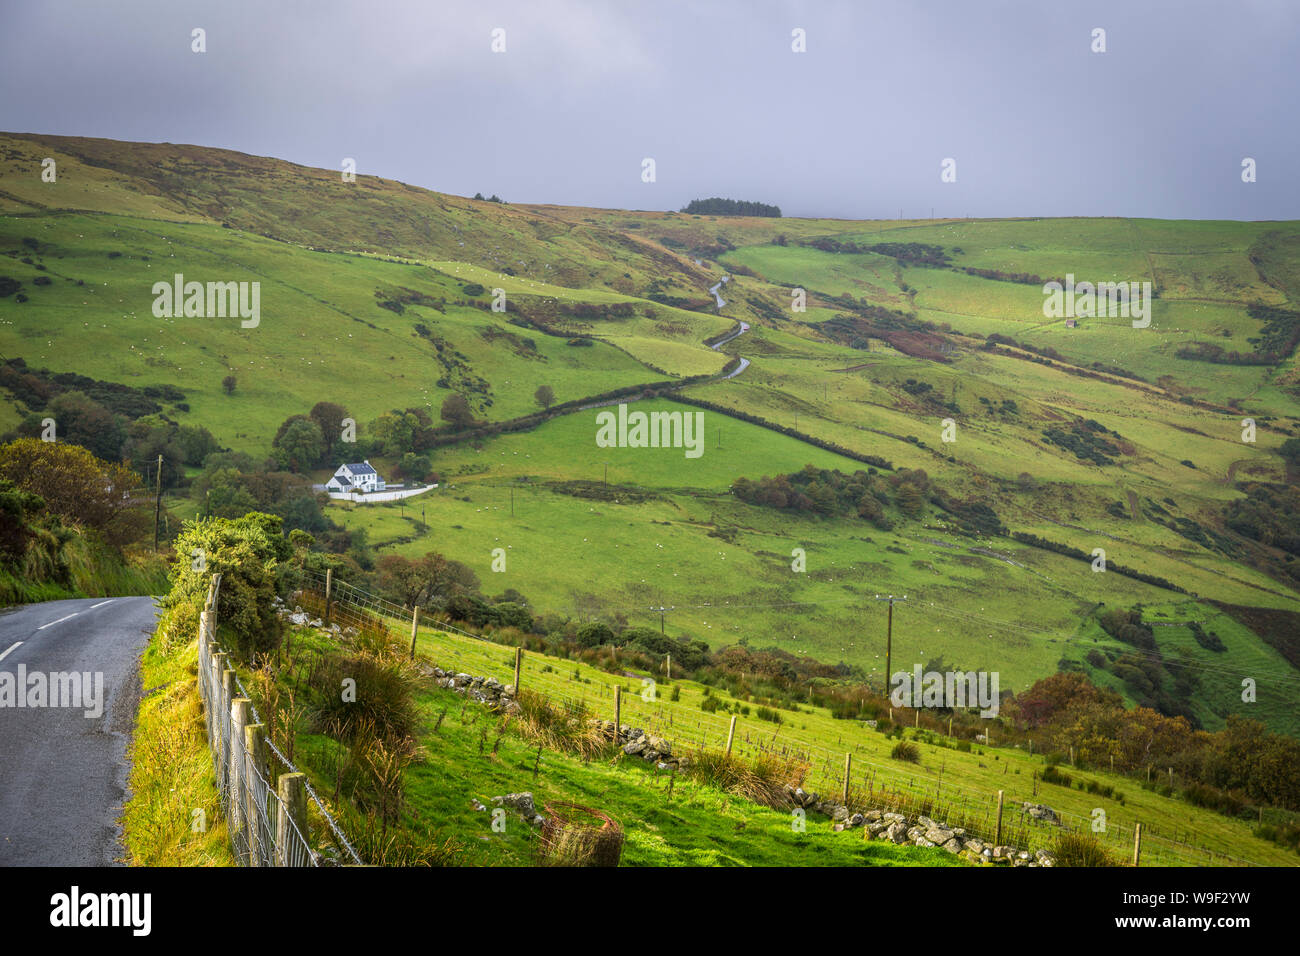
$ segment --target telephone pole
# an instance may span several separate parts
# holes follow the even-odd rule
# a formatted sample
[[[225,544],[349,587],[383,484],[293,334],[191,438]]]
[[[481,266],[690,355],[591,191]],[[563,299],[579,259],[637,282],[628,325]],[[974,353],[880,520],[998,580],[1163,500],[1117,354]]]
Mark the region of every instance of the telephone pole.
[[[875,600],[888,600],[887,635],[887,642],[884,687],[885,685],[885,696],[889,697],[889,687],[892,653],[892,611],[894,603],[908,600],[905,595],[901,598],[891,595],[884,597],[877,594]]]
[[[159,454],[157,460],[156,489],[155,516],[154,539],[154,550],[157,554],[159,543],[160,506],[161,500],[161,469],[163,461],[163,456]]]
[[[650,610],[659,612],[661,620],[661,636],[664,636],[664,616],[666,611],[675,609],[674,606],[661,606],[655,607],[651,606]]]

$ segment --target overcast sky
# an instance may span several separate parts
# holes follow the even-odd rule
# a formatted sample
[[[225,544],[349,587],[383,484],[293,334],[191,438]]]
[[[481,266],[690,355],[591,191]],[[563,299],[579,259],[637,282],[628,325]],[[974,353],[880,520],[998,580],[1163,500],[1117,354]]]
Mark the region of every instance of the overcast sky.
[[[0,129],[217,146],[338,170],[343,157],[355,157],[359,170],[454,194],[497,193],[509,201],[675,210],[692,198],[719,195],[778,204],[786,215],[857,218],[946,216],[1091,215],[1258,219],[1300,219],[1300,4],[1291,0],[1121,0],[1113,2],[963,0],[824,2],[729,0],[388,2],[384,0],[128,0],[114,3],[0,0]],[[194,27],[206,30],[206,54],[190,51]],[[1245,157],[1257,162],[1257,183],[1241,182]],[[806,30],[806,53],[791,52],[793,29]],[[642,159],[656,160],[656,182],[642,183]],[[956,182],[941,182],[941,162],[956,160]],[[505,53],[491,52],[493,28],[505,29]],[[1092,53],[1094,28],[1105,29],[1106,53]]]

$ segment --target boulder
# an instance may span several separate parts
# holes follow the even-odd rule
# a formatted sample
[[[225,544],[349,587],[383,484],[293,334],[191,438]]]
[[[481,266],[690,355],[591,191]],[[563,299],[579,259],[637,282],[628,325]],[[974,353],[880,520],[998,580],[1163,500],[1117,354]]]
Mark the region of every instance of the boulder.
[[[1060,822],[1059,817],[1053,809],[1045,805],[1028,802],[1024,802],[1022,805],[1025,815],[1042,822],[1059,825]]]
[[[883,837],[896,844],[902,844],[908,842],[908,837],[906,824],[900,821],[891,823],[883,832]]]
[[[943,849],[953,854],[959,854],[963,848],[959,840],[955,836],[953,838],[941,844]]]
[[[536,816],[533,793],[529,792],[521,792],[508,794],[491,798],[494,804],[516,810],[523,816],[530,818]]]
[[[925,838],[937,845],[942,845],[954,838],[955,834],[951,830],[935,825],[926,829]]]

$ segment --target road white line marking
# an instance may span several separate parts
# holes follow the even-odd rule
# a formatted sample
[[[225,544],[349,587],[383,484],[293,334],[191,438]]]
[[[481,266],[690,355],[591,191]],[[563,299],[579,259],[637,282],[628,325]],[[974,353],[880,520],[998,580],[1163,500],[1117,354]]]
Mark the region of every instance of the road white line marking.
[[[89,609],[95,609],[102,606],[112,602],[113,599],[109,599],[91,606]]]
[[[2,661],[14,650],[24,643],[20,641],[15,643],[2,653],[0,653],[0,661]]]
[[[78,611],[74,613],[48,623],[37,628],[37,630],[42,630],[49,627],[67,620],[77,615]]]

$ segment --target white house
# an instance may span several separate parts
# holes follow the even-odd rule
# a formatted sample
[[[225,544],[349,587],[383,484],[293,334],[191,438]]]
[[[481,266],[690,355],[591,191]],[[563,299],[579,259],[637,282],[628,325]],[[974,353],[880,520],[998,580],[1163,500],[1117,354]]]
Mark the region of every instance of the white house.
[[[385,491],[386,483],[367,460],[360,463],[342,464],[325,486],[327,490],[337,492],[366,492]]]

